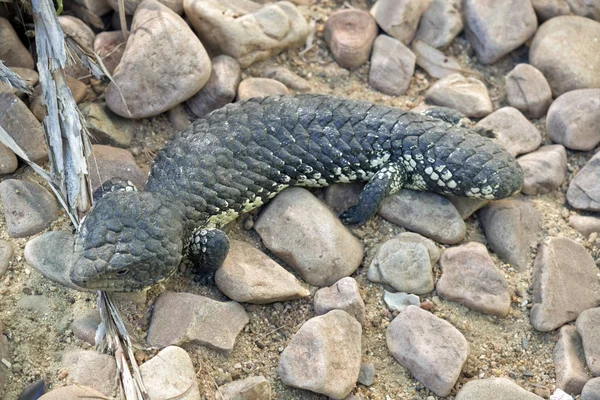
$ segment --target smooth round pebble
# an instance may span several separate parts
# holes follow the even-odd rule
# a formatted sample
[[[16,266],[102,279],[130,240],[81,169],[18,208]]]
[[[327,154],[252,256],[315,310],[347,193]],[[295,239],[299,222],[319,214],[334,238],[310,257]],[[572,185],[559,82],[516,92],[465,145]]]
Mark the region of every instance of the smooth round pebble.
[[[593,150],[600,141],[600,132],[597,128],[600,124],[600,88],[596,89],[587,89],[573,90],[558,97],[551,105],[546,118],[546,124],[548,135],[552,141],[564,145],[567,149],[586,151]]]
[[[246,78],[239,83],[237,94],[237,101],[242,101],[257,97],[264,97],[274,95],[279,95],[288,94],[289,92],[288,88],[282,83],[276,80],[267,78]]]

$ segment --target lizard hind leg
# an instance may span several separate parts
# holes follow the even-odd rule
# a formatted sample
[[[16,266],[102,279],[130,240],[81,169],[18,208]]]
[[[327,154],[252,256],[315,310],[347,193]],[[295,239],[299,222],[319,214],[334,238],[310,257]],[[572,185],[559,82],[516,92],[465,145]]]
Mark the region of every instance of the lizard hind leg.
[[[193,265],[197,273],[197,280],[208,282],[212,281],[215,272],[223,263],[228,253],[230,244],[229,239],[226,233],[219,229],[213,228],[198,228],[192,234],[187,249],[187,258]]]
[[[398,191],[403,187],[406,182],[406,172],[401,164],[394,163],[388,163],[375,173],[366,185],[361,193],[357,204],[349,208],[340,214],[341,220],[347,224],[362,224],[375,215],[381,203],[385,197]]]

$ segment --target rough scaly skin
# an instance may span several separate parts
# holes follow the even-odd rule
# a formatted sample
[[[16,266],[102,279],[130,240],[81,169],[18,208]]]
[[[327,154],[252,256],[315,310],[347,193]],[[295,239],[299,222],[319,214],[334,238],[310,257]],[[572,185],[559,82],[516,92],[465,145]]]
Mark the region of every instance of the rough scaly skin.
[[[168,277],[180,263],[185,242],[195,228],[221,227],[239,215],[263,204],[288,186],[322,187],[335,182],[368,181],[358,206],[341,216],[346,222],[359,223],[372,216],[383,197],[404,187],[452,195],[496,199],[508,197],[520,189],[523,179],[522,170],[508,152],[490,140],[466,129],[423,115],[370,103],[317,95],[267,97],[229,105],[195,122],[156,155],[144,192],[111,192],[99,200],[82,224],[76,236],[74,262],[71,277],[75,284],[87,288],[127,291],[141,289]]]

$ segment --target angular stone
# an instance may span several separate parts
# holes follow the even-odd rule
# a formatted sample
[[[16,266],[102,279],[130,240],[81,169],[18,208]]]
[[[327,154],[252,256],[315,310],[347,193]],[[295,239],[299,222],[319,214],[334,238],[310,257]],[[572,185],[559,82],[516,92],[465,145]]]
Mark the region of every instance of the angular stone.
[[[451,44],[452,40],[463,30],[463,20],[460,0],[432,0],[428,8],[422,16],[415,36],[415,40],[419,40],[435,48],[444,48]]]
[[[232,57],[225,55],[221,55],[211,59],[212,67],[212,71],[209,79],[200,91],[191,98],[187,100],[186,104],[197,117],[202,117],[215,110],[220,108],[233,101],[237,93],[237,89],[241,78],[241,69],[239,63]]]
[[[528,64],[519,64],[505,76],[505,85],[507,100],[509,105],[517,109],[529,118],[534,119],[539,118],[545,115],[552,102],[552,92],[549,83],[541,72],[534,67]]]
[[[351,183],[346,183],[334,184],[327,186],[324,190],[324,200],[331,209],[337,214],[338,214],[356,204],[365,185],[363,182],[353,182]]]
[[[199,400],[202,398],[200,394],[195,371],[191,358],[186,351],[179,347],[173,346],[168,346],[162,350],[154,357],[140,366],[140,373],[150,399],[164,399]]]
[[[9,148],[2,144],[0,144],[0,175],[8,174],[13,172],[17,169],[18,165],[18,161],[16,155]]]
[[[556,376],[556,383],[557,387],[572,395],[580,394],[585,384],[590,378],[585,369],[585,358],[581,338],[575,326],[571,325],[564,325],[560,330],[559,338],[554,350],[554,361]]]
[[[600,331],[598,328],[600,325],[600,307],[591,308],[581,312],[577,318],[576,323],[576,327],[577,331],[581,337],[587,365],[590,371],[594,377],[600,376]],[[597,296],[595,298],[597,302],[600,297]]]
[[[46,228],[55,220],[59,217],[60,211],[56,199],[43,187],[33,182],[10,179],[0,182],[0,195],[3,204],[8,233],[12,237],[26,237],[40,232]]]
[[[370,265],[368,272],[368,279],[373,282],[383,283],[389,285],[398,291],[419,294],[423,294],[431,292],[434,287],[434,281],[432,267],[432,263],[427,249],[424,245],[416,243],[410,243],[397,239],[392,239],[385,242],[378,250],[376,255]]]
[[[304,323],[281,354],[279,362],[279,376],[283,383],[289,386],[296,387],[327,395],[334,399],[342,399],[349,394],[358,379],[361,363],[361,326],[357,320],[342,310],[334,310],[324,315],[313,318]]]
[[[463,219],[464,221],[477,211],[490,203],[490,200],[477,198],[460,197],[452,196],[447,196],[448,200],[453,204]]]
[[[384,291],[384,301],[389,310],[392,311],[402,312],[410,305],[420,306],[420,300],[419,296],[403,292],[391,293],[393,292]]]
[[[442,275],[435,286],[439,295],[448,300],[459,302],[469,308],[488,314],[504,317],[509,314],[511,301],[507,283],[500,270],[496,267],[483,244],[474,242],[444,250],[440,259],[440,266],[442,270]]]
[[[523,116],[520,111],[512,107],[504,107],[497,110],[477,123],[476,127],[492,130],[496,136],[496,141],[505,148],[514,156],[531,152],[535,150],[541,145],[542,139],[541,134],[537,128]]]
[[[6,241],[0,240],[0,277],[2,277],[7,271],[14,253],[13,247],[11,243]],[[2,332],[0,324],[0,335]]]
[[[341,279],[330,287],[322,288],[317,291],[314,296],[314,309],[315,315],[322,315],[327,313],[332,310],[337,309],[345,311],[356,319],[362,325],[364,325],[365,319],[365,304],[360,295],[358,284],[354,278],[348,277]]]
[[[116,68],[119,64],[125,51],[126,45],[122,31],[109,31],[105,32],[101,32],[95,37],[94,44],[94,52],[100,56],[104,65],[109,73],[113,74]]]
[[[165,292],[157,299],[147,338],[148,343],[154,346],[165,347],[171,345],[200,345],[208,347],[227,355],[232,351],[236,338],[245,325],[249,322],[249,318],[241,305],[235,302],[219,302],[203,296],[186,293]]]
[[[543,22],[549,19],[562,15],[571,15],[571,11],[567,0],[530,0],[535,10],[539,20]]]
[[[416,57],[411,50],[398,40],[386,35],[379,35],[374,43],[371,58],[371,64],[369,72],[369,84],[381,92],[393,96],[403,95],[407,90],[412,76],[414,72]]]
[[[600,400],[600,377],[589,380],[584,387],[581,394],[580,400]]]
[[[74,236],[70,232],[64,231],[49,231],[27,242],[24,253],[26,262],[47,278],[55,282],[71,288],[82,290],[72,283],[70,276],[70,270],[72,263],[71,258],[73,254]]]
[[[535,260],[533,275],[533,305],[530,316],[532,325],[535,329],[545,332],[550,331],[576,319],[580,313],[588,309],[595,307],[600,299],[600,286],[597,275],[597,268],[592,257],[583,246],[570,239],[562,237],[551,237],[540,246]]]
[[[326,206],[305,189],[299,188],[291,188],[285,190],[273,199],[262,212],[258,218],[254,227],[263,240],[265,246],[297,271],[305,281],[316,286],[329,286],[344,277],[351,275],[360,265],[363,255],[363,247],[361,243]]]
[[[531,195],[546,194],[559,188],[565,178],[567,167],[567,156],[565,148],[561,145],[549,145],[540,147],[538,151],[519,157],[518,161],[524,172],[524,183],[521,190],[523,194]]]
[[[264,376],[254,376],[234,381],[219,387],[220,396],[217,396],[217,400],[271,400],[272,397],[270,384]]]
[[[371,386],[374,382],[375,372],[375,368],[373,364],[371,363],[362,363],[359,375],[358,380],[359,383],[365,386]]]
[[[126,48],[118,68],[106,91],[106,103],[113,112],[127,118],[143,118],[157,115],[188,99],[198,92],[208,80],[211,72],[210,60],[202,44],[182,18],[170,9],[155,0],[146,0],[138,7],[134,17],[131,33],[128,39]],[[176,67],[173,60],[177,60]]]
[[[510,380],[505,378],[488,378],[486,379],[477,379],[467,382],[457,394],[456,400],[506,400],[510,399],[521,400],[543,400],[543,398],[525,390]]]
[[[588,238],[593,232],[600,233],[600,218],[598,217],[590,216],[574,215],[569,218],[569,224],[585,237]]]
[[[392,321],[386,330],[386,340],[388,348],[396,360],[404,367],[408,369],[415,378],[438,396],[443,397],[448,395],[458,379],[469,352],[469,345],[463,335],[449,323],[416,306],[409,306]]]
[[[423,245],[427,249],[430,260],[432,265],[438,262],[441,252],[435,243],[435,242],[427,238],[416,233],[410,232],[403,232],[392,238],[404,243],[415,244],[419,244]]]
[[[278,66],[264,68],[262,73],[263,77],[273,79],[278,81],[282,83],[287,87],[294,90],[302,92],[310,90],[311,84],[305,79],[299,76],[295,73],[284,67]]]
[[[95,37],[95,35],[91,28],[84,22],[78,18],[72,16],[60,15],[58,20],[64,33],[71,38],[86,51],[92,50]]]
[[[378,32],[378,27],[373,17],[365,11],[354,9],[342,9],[335,12],[329,16],[325,25],[324,38],[336,62],[343,68],[354,69],[359,67],[368,61],[375,38]]]
[[[176,13],[180,15],[183,13],[183,0],[157,0],[161,3]],[[124,0],[125,10],[126,15],[134,15],[138,7],[144,0]],[[119,0],[107,0],[109,4],[113,9],[114,11],[118,12],[118,8]]]
[[[84,103],[79,108],[85,118],[86,126],[91,135],[90,139],[92,143],[97,144],[107,145],[125,148],[129,147],[133,138],[136,125],[133,121],[121,117],[111,112],[104,103],[92,102],[94,103]]]
[[[90,171],[89,175],[92,183],[92,188],[94,191],[106,181],[114,177],[119,177],[129,180],[138,188],[143,188],[147,179],[147,173],[143,172],[136,164],[132,154],[128,150],[102,145],[92,145],[92,162],[90,166]]]
[[[566,197],[569,204],[576,209],[592,211],[600,211],[600,185],[597,184],[600,180],[600,152],[595,154],[570,182],[567,192]]]
[[[421,192],[410,190],[403,190],[398,193],[388,197],[382,202],[379,213],[382,217],[394,223],[441,243],[448,244],[457,244],[466,236],[466,225],[456,209],[448,200],[436,194],[429,192]]]
[[[286,86],[277,80],[266,78],[254,78],[250,77],[243,80],[239,83],[237,95],[237,101],[242,101],[257,97],[264,97],[274,95],[279,95],[288,94],[289,92]]]
[[[107,396],[111,396],[117,391],[117,384],[115,377],[117,372],[115,358],[107,354],[101,354],[93,350],[74,350],[63,354],[61,362],[63,368],[68,371],[67,383],[91,387]]]
[[[310,292],[290,273],[266,255],[248,243],[230,239],[230,250],[222,266],[217,271],[215,275],[215,282],[217,286],[226,296],[235,301],[256,304],[262,304],[297,299],[308,296]]]
[[[536,32],[537,20],[534,9],[529,1],[514,0],[504,1],[490,1],[464,0],[463,5],[464,9],[465,31],[467,39],[473,48],[480,62],[484,64],[492,64],[523,44]]]
[[[38,400],[70,400],[93,399],[103,399],[106,397],[101,393],[92,388],[84,386],[76,385],[71,385],[55,389],[41,396]]]
[[[95,339],[96,331],[101,322],[101,318],[97,309],[96,310],[92,310],[81,316],[75,319],[70,326],[71,331],[73,332],[74,336],[81,340],[85,341],[93,346],[95,345]]]
[[[7,67],[19,67],[23,68],[34,69],[34,63],[33,58],[27,49],[20,40],[17,34],[11,24],[7,19],[0,17],[0,58]]]
[[[524,271],[527,266],[529,255],[531,251],[530,247],[536,244],[540,230],[540,215],[526,198],[517,197],[493,202],[485,208],[481,210],[479,214],[480,220],[490,247],[498,256],[511,265],[518,271]]]
[[[48,160],[48,155],[44,139],[44,135],[42,127],[36,118],[19,98],[12,94],[0,94],[0,125],[13,139],[31,160],[36,163],[41,164]]]
[[[414,40],[411,45],[411,49],[414,53],[416,57],[416,64],[423,69],[430,75],[435,78],[443,78],[449,75],[456,73],[457,70],[462,70],[462,67],[458,61],[454,58],[446,55],[440,51],[419,40]]]
[[[581,89],[571,91],[560,96],[552,104],[547,115],[546,123],[548,135],[553,142],[562,144],[569,149],[588,151],[594,149],[597,144],[600,143],[600,133],[596,128],[600,123],[600,89]]]
[[[370,11],[377,22],[380,28],[388,34],[397,39],[406,45],[410,44],[416,32],[421,17],[425,12],[429,6],[431,0],[408,0],[400,2],[393,0],[378,0]]]
[[[484,117],[492,112],[492,104],[486,87],[482,82],[475,78],[471,77],[465,77],[457,73],[454,73],[443,78],[433,84],[428,90],[425,95],[426,100],[436,105],[443,106],[456,109],[468,117],[479,118]]]
[[[600,76],[597,72],[600,68],[600,41],[596,38],[600,37],[600,23],[589,19],[577,16],[560,16],[546,21],[537,31],[530,46],[529,55],[529,62],[544,74],[550,85],[553,95],[557,97],[571,90],[600,87]]]
[[[233,57],[245,68],[256,62],[277,54],[289,47],[295,47],[303,44],[309,32],[308,24],[295,5],[285,1],[269,4],[263,6],[254,2],[241,0],[184,0],[184,6],[185,14],[195,29],[203,43],[209,48],[214,50],[221,54],[226,54]]]

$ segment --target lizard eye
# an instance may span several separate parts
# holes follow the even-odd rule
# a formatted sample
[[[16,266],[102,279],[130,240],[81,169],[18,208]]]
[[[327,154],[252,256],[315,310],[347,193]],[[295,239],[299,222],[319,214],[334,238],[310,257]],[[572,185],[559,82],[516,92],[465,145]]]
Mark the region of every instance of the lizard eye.
[[[129,269],[126,268],[124,269],[119,270],[115,273],[119,276],[124,276],[128,274],[129,273]]]

